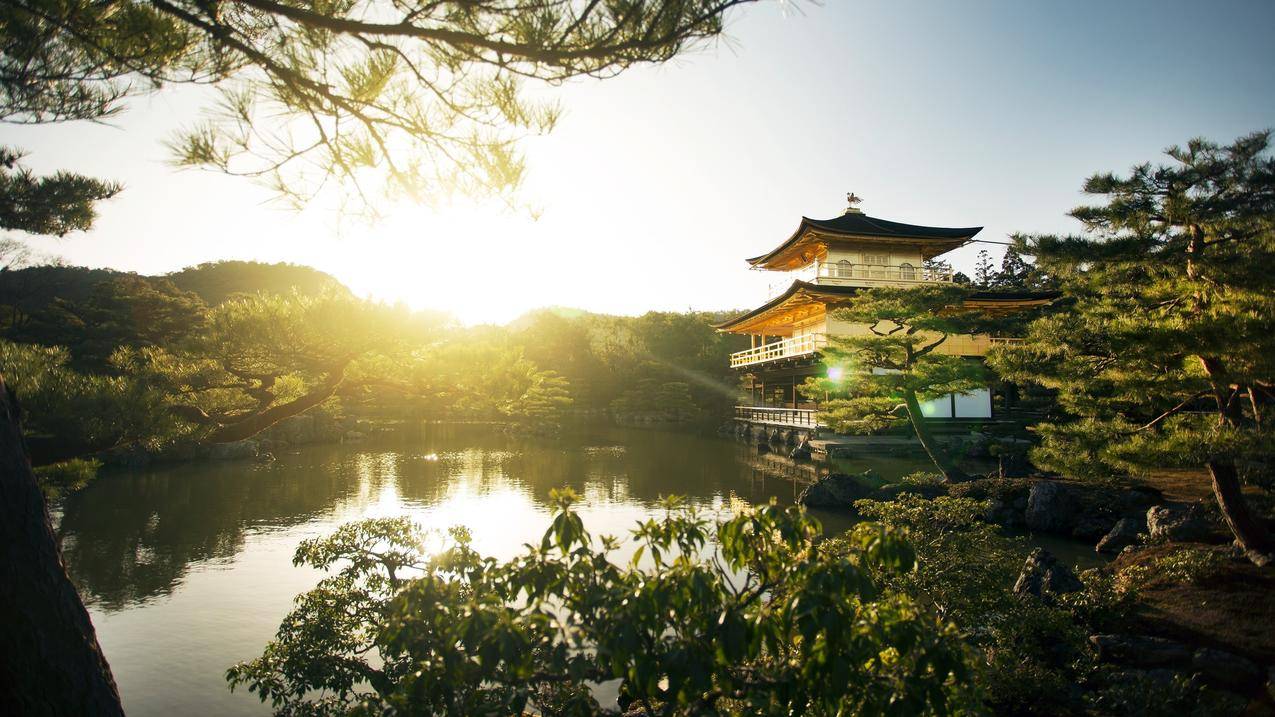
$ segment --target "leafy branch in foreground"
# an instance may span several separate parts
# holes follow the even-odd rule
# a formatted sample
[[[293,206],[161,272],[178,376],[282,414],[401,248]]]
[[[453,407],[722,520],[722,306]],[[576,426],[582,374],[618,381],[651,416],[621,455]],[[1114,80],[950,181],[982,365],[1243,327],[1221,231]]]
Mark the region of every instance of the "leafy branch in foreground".
[[[519,185],[524,167],[517,145],[521,136],[550,130],[560,114],[557,105],[528,97],[521,84],[528,79],[556,83],[578,76],[609,77],[633,65],[667,61],[692,46],[720,35],[727,10],[753,0],[640,0],[636,2],[578,2],[574,0],[338,0],[319,4],[284,0],[150,0],[146,2],[71,0],[16,0],[0,6],[0,119],[31,123],[112,117],[127,98],[176,83],[216,84],[221,99],[204,122],[184,132],[171,143],[177,163],[257,178],[291,201],[306,202],[332,183],[350,189],[355,206],[370,211],[379,194],[431,199],[453,192],[503,194]]]
[[[60,172],[44,177],[38,177],[28,168],[21,166],[22,152],[6,147],[0,147],[0,229],[23,231],[32,234],[62,236],[70,232],[88,230],[96,216],[95,203],[113,196],[123,189],[120,185],[66,172]]]
[[[481,557],[470,547],[465,531],[453,530],[451,546],[427,558],[422,549],[424,535],[407,520],[372,520],[345,526],[332,537],[302,544],[294,561],[337,572],[301,597],[262,656],[228,670],[231,687],[245,686],[281,714],[352,714],[391,710],[412,714],[517,715],[532,707],[547,715],[592,715],[618,712],[597,703],[594,687],[618,680],[620,708],[643,715],[944,714],[975,706],[967,686],[966,650],[953,629],[904,596],[883,589],[875,577],[914,570],[913,550],[899,535],[872,524],[857,525],[834,555],[819,548],[819,524],[796,507],[764,506],[721,522],[709,521],[674,498],[666,500],[664,517],[641,522],[630,534],[637,551],[627,563],[615,560],[621,541],[612,537],[592,538],[572,507],[577,498],[570,491],[553,493],[554,517],[541,542],[507,563]]]

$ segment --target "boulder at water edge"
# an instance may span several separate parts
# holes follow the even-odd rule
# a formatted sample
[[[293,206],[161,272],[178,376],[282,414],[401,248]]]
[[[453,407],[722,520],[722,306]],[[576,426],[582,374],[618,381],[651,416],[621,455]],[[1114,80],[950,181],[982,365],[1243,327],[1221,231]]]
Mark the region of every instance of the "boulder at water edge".
[[[1210,527],[1198,505],[1185,507],[1169,505],[1152,506],[1146,513],[1146,522],[1151,539],[1173,542],[1196,542],[1208,540],[1211,532]]]
[[[1058,561],[1056,557],[1042,548],[1036,548],[1028,556],[1013,589],[1016,596],[1031,595],[1047,599],[1051,595],[1056,595],[1074,592],[1083,589],[1083,585],[1070,568]]]
[[[1139,535],[1145,529],[1145,521],[1129,518],[1122,518],[1115,525],[1096,545],[1095,551],[1101,553],[1118,553],[1128,546],[1136,544]]]
[[[1053,481],[1043,480],[1032,484],[1028,497],[1025,519],[1026,524],[1031,530],[1049,533],[1069,535],[1076,521],[1078,508],[1078,502],[1067,486]]]
[[[798,499],[799,503],[808,507],[842,509],[849,509],[853,507],[853,501],[872,496],[873,488],[880,480],[873,471],[869,470],[859,475],[851,475],[832,473],[818,480],[804,489]]]

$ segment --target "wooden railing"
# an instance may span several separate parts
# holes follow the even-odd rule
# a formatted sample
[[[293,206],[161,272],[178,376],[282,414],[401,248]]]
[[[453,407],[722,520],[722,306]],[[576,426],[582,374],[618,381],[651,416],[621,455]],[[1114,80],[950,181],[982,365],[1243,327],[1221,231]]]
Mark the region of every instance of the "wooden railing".
[[[886,265],[819,261],[810,264],[800,269],[780,274],[767,287],[767,298],[774,298],[785,291],[797,280],[819,284],[865,286],[880,284],[893,285],[944,284],[953,282],[953,270],[941,270],[928,268],[922,265]]]
[[[773,425],[812,428],[817,428],[816,411],[812,409],[780,408],[752,406],[736,406],[735,415],[737,419]]]
[[[743,351],[732,353],[730,357],[730,367],[735,368],[762,363],[779,359],[808,355],[814,353],[826,344],[825,337],[821,334],[810,334],[763,345]]]
[[[921,266],[905,265],[901,266],[895,265],[860,264],[845,262],[819,262],[817,266],[817,277],[833,279],[924,283],[952,283],[953,275],[952,270],[938,270]]]

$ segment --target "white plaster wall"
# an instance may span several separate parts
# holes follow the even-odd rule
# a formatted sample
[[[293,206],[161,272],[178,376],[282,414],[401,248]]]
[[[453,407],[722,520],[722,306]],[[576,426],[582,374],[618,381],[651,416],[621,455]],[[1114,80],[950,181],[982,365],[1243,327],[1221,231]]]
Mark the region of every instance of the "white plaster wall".
[[[981,388],[967,394],[957,394],[955,398],[956,412],[955,418],[991,418],[992,399],[990,388]]]
[[[951,418],[951,402],[949,397],[945,395],[939,398],[921,403],[922,414],[928,418]]]
[[[829,263],[834,263],[845,260],[855,264],[865,263],[864,254],[889,255],[888,266],[899,266],[904,263],[908,263],[919,269],[922,265],[923,261],[919,247],[882,245],[865,243],[860,245],[840,245],[829,248],[824,260]]]

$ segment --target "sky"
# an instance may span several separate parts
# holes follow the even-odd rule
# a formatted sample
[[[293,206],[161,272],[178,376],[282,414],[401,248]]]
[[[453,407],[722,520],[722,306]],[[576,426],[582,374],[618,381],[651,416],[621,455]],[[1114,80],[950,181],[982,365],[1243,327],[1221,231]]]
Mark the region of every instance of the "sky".
[[[170,167],[163,141],[198,118],[204,95],[177,87],[138,100],[108,126],[85,123],[0,128],[0,141],[29,151],[28,164],[39,173],[65,169],[121,181],[127,189],[104,205],[92,231],[32,243],[72,264],[158,274],[209,261],[235,259],[305,264],[330,272],[362,296],[451,312],[465,323],[505,322],[537,306],[566,306],[622,315],[661,310],[750,308],[764,301],[775,276],[748,270],[743,258],[771,249],[790,235],[802,217],[827,218],[841,214],[850,190],[864,199],[860,209],[873,216],[916,224],[986,227],[978,238],[998,242],[1015,232],[1078,232],[1066,212],[1086,200],[1078,190],[1087,175],[1160,159],[1163,148],[1200,136],[1224,142],[1275,123],[1275,4],[1264,0],[1073,2],[915,1],[874,2],[770,0],[727,15],[727,39],[660,65],[630,70],[613,79],[579,81],[545,92],[560,101],[566,113],[552,134],[527,141],[528,176],[519,196],[539,213],[461,200],[439,208],[398,206],[376,225],[338,221],[326,210],[291,211],[270,202],[270,192],[241,178]],[[1000,244],[973,244],[945,257],[969,274],[981,248],[999,258]]]

